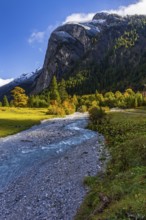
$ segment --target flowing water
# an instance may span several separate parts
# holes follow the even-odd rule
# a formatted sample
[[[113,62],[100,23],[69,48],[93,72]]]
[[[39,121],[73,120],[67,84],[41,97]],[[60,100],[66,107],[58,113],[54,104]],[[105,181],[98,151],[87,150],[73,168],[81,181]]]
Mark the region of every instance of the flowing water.
[[[28,130],[12,136],[5,138],[0,138],[0,192],[2,192],[9,184],[20,176],[29,169],[35,165],[40,166],[40,164],[46,161],[50,160],[63,154],[67,150],[73,147],[75,147],[90,139],[91,139],[97,135],[97,133],[86,129],[85,128],[88,122],[87,114],[74,114],[73,116],[69,116],[65,118],[61,119],[57,119],[46,121],[40,125],[32,128]],[[49,137],[49,132],[50,130],[55,132],[58,131],[58,136],[55,136],[53,140],[49,141],[46,137]],[[44,141],[44,134],[45,136],[46,141]],[[43,140],[40,145],[41,139]],[[31,142],[29,139],[31,136]]]

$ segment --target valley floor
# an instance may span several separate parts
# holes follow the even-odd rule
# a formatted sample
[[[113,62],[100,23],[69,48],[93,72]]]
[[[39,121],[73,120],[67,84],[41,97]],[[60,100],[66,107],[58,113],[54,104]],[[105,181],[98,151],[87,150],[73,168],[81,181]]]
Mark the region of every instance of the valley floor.
[[[4,138],[0,138],[0,215],[0,219],[11,220],[41,220],[72,220],[81,204],[88,190],[83,183],[85,176],[92,176],[100,172],[103,166],[102,162],[100,160],[100,156],[104,154],[104,138],[96,132],[85,129],[88,121],[88,117],[86,114],[76,113],[75,114],[61,119],[46,120],[39,125],[15,135]]]

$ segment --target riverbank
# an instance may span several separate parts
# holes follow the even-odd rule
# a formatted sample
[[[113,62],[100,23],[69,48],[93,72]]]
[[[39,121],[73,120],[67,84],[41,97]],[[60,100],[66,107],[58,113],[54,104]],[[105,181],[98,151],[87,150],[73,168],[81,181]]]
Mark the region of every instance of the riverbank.
[[[107,169],[105,175],[101,176],[91,177],[86,178],[85,184],[90,187],[90,191],[80,209],[77,216],[76,215],[76,220],[86,220],[84,219],[93,220],[93,219],[100,220],[117,220],[121,219],[130,220],[134,219],[141,220],[146,220],[146,148],[146,113],[145,109],[135,109],[122,112],[116,112],[108,113],[108,120],[103,120],[101,124],[93,122],[90,125],[91,128],[100,132],[105,135],[107,148],[111,156],[111,159],[107,165]]]
[[[37,220],[56,220],[63,219],[72,220],[74,217],[88,190],[83,183],[85,176],[94,176],[102,170],[103,164],[100,158],[104,151],[104,138],[96,132],[84,129],[88,122],[88,116],[85,114],[77,114],[60,119],[56,119],[45,121],[41,124],[21,133],[5,138],[0,139],[0,175],[1,180],[0,185],[0,218],[7,220],[24,220],[32,219]]]

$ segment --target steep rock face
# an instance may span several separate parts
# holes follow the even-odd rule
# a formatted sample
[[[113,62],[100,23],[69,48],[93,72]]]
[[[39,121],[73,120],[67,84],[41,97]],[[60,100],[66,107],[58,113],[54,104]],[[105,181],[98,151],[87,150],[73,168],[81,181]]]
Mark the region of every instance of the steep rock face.
[[[38,93],[49,86],[51,79],[54,73],[59,81],[62,77],[68,80],[71,76],[76,77],[76,73],[83,70],[91,68],[91,64],[102,71],[102,73],[97,73],[97,77],[92,79],[99,82],[94,85],[98,90],[98,85],[99,83],[102,90],[105,85],[101,81],[104,76],[105,78],[109,77],[105,74],[106,70],[105,65],[116,65],[120,60],[120,63],[127,62],[127,58],[131,57],[131,50],[129,49],[129,56],[125,58],[126,51],[123,44],[115,50],[115,47],[119,38],[123,35],[125,31],[131,31],[134,27],[134,20],[145,19],[145,16],[125,17],[120,17],[119,15],[103,13],[99,13],[94,16],[92,21],[84,23],[68,23],[64,25],[57,28],[52,34],[49,40],[47,51],[42,72],[36,83],[36,85],[32,93]],[[92,86],[87,83],[91,80],[86,79],[86,86]],[[91,76],[95,74],[90,73]],[[98,77],[98,75],[103,75],[102,76]],[[94,88],[90,91],[93,92]],[[109,78],[109,83],[111,81]],[[111,55],[110,53],[114,53]]]
[[[146,45],[146,16],[134,16],[120,17],[119,15],[103,13],[96,14],[91,22],[81,23],[69,23],[57,28],[52,34],[49,41],[42,73],[37,80],[33,93],[37,93],[48,87],[51,79],[54,74],[56,75],[58,80],[65,78],[67,82],[68,91],[72,93],[76,92],[81,94],[93,92],[97,89],[102,91],[119,89],[124,90],[125,88],[130,86],[135,89],[142,89],[142,85],[146,82],[146,78],[144,70],[145,69]],[[88,87],[88,90],[84,89]]]
[[[59,27],[53,32],[49,40],[48,47],[45,59],[42,73],[39,78],[37,82],[35,90],[32,92],[37,93],[48,87],[49,84],[53,74],[55,74],[59,80],[61,78],[66,74],[79,63],[79,62],[85,55],[88,51],[92,50],[93,46],[93,41],[100,36],[101,33],[106,26],[106,19],[98,18],[97,20],[96,17],[93,21],[84,23],[69,23]]]
[[[33,80],[27,80],[27,82],[21,82],[20,86],[24,86],[28,94],[37,94],[49,87],[50,82],[54,74],[56,75],[58,80],[65,78],[68,92],[72,94],[75,93],[79,94],[92,93],[96,90],[102,91],[102,92],[110,90],[123,90],[129,87],[131,87],[136,90],[141,90],[144,84],[146,84],[146,76],[145,72],[146,66],[146,16],[134,16],[120,17],[119,15],[103,13],[97,13],[90,22],[80,23],[67,23],[57,28],[51,35],[49,40],[43,67],[42,68]],[[9,84],[5,87],[0,88],[0,95],[4,94],[5,88],[9,89]]]

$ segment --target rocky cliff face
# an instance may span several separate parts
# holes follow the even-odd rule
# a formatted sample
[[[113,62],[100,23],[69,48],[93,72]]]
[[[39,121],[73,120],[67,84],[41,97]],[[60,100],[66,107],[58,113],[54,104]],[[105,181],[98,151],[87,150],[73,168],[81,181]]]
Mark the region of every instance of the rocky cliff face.
[[[105,53],[110,43],[109,40],[113,42],[113,39],[109,39],[104,33],[109,29],[109,26],[120,25],[125,20],[117,15],[111,15],[103,13],[98,13],[100,14],[95,15],[91,22],[81,23],[69,23],[57,28],[52,34],[49,40],[48,46],[45,59],[42,73],[38,79],[36,86],[33,92],[36,93],[40,92],[48,86],[52,77],[52,75],[56,75],[59,80],[63,77],[73,69],[75,69],[77,64],[90,52],[90,59],[94,58],[94,54],[96,50],[96,57],[98,64],[103,58],[103,53]],[[102,36],[103,39],[101,43],[99,41]]]
[[[36,83],[33,93],[37,93],[48,87],[53,74],[55,74],[59,81],[63,76],[67,81],[68,88],[73,92],[78,88],[79,91],[81,88],[76,81],[78,77],[77,73],[84,71],[83,75],[85,75],[82,86],[92,87],[92,89],[86,92],[93,92],[96,88],[103,90],[107,86],[109,89],[116,88],[116,84],[121,83],[122,85],[122,80],[128,83],[122,87],[130,86],[131,74],[131,69],[128,74],[129,69],[135,67],[136,71],[134,76],[136,81],[135,75],[139,75],[137,72],[139,69],[140,61],[146,52],[146,17],[142,16],[122,17],[113,14],[100,13],[96,14],[91,22],[81,23],[69,23],[59,27],[53,32],[49,40],[48,46],[42,73]],[[141,79],[141,85],[145,79],[144,74]],[[71,83],[74,84],[74,89],[71,88]],[[112,81],[114,81],[114,87]],[[122,86],[120,86],[121,90]]]
[[[94,16],[92,21],[84,23],[68,23],[59,27],[52,33],[48,43],[44,64],[42,69],[32,83],[26,87],[28,93],[37,94],[49,86],[52,77],[55,73],[59,81],[62,77],[66,80],[67,88],[70,93],[76,92],[80,94],[93,92],[97,89],[101,91],[118,89],[122,90],[130,86],[135,89],[141,89],[143,84],[146,83],[146,77],[145,73],[146,65],[146,16],[135,16],[121,17],[114,14],[99,13]]]

